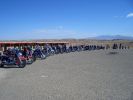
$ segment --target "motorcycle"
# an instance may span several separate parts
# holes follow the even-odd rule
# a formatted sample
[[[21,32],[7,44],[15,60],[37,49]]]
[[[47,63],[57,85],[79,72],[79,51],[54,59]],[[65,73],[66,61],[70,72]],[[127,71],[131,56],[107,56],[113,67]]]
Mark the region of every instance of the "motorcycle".
[[[46,57],[47,56],[43,54],[45,53],[41,52],[43,51],[39,49],[35,49],[34,53],[33,51],[33,56],[36,58],[45,59]]]
[[[26,60],[27,65],[28,64],[31,64],[36,61],[36,58],[34,54],[32,54],[32,51],[27,52],[27,55],[25,55],[23,54]]]
[[[16,65],[20,68],[24,68],[26,65],[26,60],[24,56],[23,56],[21,52],[17,53],[15,53],[11,55],[1,55],[0,58],[0,67],[4,67],[4,65],[8,65],[6,66],[12,65]]]

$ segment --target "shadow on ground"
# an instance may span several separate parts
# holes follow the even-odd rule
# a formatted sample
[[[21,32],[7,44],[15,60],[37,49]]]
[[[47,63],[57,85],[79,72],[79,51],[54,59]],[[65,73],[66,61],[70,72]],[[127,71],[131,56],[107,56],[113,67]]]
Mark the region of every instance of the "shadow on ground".
[[[16,68],[21,68],[15,65],[12,65],[8,66],[4,65],[6,66],[0,67],[1,68],[5,69]]]
[[[107,55],[115,55],[120,53],[118,52],[112,52],[114,51],[107,53]]]

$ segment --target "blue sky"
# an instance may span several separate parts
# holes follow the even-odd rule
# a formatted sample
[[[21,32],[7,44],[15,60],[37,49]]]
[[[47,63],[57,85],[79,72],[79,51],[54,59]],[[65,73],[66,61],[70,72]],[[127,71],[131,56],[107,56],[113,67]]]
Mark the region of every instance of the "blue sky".
[[[84,38],[102,35],[118,35],[133,36],[133,0],[0,0],[0,39],[43,39],[58,38],[56,39],[63,38]]]

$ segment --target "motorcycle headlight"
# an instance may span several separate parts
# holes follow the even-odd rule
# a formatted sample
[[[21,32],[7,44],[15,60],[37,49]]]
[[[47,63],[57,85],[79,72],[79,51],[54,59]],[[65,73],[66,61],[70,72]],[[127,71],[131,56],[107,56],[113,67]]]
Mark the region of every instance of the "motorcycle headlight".
[[[22,53],[19,53],[19,56],[22,56]]]

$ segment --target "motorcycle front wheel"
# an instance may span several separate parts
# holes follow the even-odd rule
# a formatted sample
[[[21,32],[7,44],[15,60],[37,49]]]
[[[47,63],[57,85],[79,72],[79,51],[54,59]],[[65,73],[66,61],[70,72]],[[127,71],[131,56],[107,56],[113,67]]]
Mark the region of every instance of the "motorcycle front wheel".
[[[41,56],[41,59],[45,59],[46,57],[43,53]]]
[[[0,67],[4,67],[4,64],[3,66],[1,59],[0,61]]]
[[[26,60],[23,60],[18,64],[19,68],[24,68],[26,65]]]
[[[36,60],[36,58],[33,54],[32,56],[33,62],[37,61]]]

